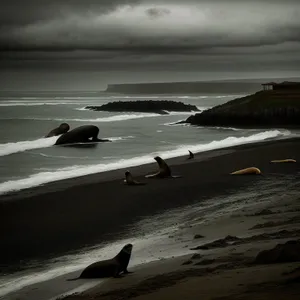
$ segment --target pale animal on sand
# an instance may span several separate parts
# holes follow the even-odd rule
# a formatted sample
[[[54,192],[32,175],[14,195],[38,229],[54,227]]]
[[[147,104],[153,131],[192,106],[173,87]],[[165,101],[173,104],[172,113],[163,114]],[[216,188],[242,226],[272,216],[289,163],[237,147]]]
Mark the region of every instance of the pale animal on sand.
[[[262,174],[260,170],[261,169],[259,169],[255,167],[251,167],[243,169],[230,173],[232,175],[260,175]]]
[[[280,160],[272,160],[271,163],[296,163],[296,160],[294,159],[284,159]]]

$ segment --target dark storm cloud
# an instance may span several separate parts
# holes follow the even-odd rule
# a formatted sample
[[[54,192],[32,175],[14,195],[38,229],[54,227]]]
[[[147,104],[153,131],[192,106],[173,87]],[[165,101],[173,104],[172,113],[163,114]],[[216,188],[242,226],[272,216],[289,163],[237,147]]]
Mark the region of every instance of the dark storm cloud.
[[[217,53],[240,50],[249,51],[249,47],[255,47],[259,53],[261,46],[275,46],[283,44],[286,51],[292,51],[300,39],[300,1],[232,1],[228,0],[216,1],[182,1],[112,0],[103,1],[81,0],[35,0],[6,1],[0,0],[0,48],[10,50],[53,51],[88,50],[117,51],[126,53],[130,52],[144,54],[154,53],[158,54],[171,53],[199,54],[208,52]]]
[[[90,11],[94,11],[101,14],[106,13],[114,9],[120,5],[129,4],[135,4],[140,0],[98,0],[100,1],[92,0],[0,0],[0,27],[14,27],[31,24],[36,22],[45,21],[68,15],[68,13],[79,13]]]
[[[149,8],[145,10],[146,14],[150,16],[151,17],[156,18],[161,17],[167,14],[170,14],[171,12],[171,11],[165,8]]]

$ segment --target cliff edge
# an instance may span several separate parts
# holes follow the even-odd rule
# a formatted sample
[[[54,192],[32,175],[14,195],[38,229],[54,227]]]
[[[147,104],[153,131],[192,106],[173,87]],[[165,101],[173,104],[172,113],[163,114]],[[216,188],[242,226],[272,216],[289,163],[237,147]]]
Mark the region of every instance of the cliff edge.
[[[194,115],[190,116],[184,123],[189,123],[193,125],[210,126],[262,127],[270,126],[273,127],[300,127],[300,90],[287,90],[264,90],[248,96],[235,99],[226,103]]]

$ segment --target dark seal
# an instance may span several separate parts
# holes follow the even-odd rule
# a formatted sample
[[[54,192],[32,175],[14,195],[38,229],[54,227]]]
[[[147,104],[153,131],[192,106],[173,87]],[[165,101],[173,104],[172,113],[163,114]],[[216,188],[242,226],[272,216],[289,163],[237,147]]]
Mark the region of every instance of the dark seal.
[[[93,125],[84,125],[79,127],[78,127],[68,132],[67,132],[58,138],[55,144],[56,145],[72,144],[77,143],[102,142],[110,142],[110,140],[106,139],[99,139],[98,136],[99,132],[99,128],[97,126]]]
[[[116,277],[114,278],[120,277],[120,273],[126,274],[131,273],[127,269],[131,256],[133,245],[131,244],[126,244],[121,250],[114,258],[102,261],[96,262],[90,265],[83,270],[79,277],[71,279],[68,279],[68,281],[87,278],[93,278]]]
[[[182,176],[178,175],[172,175],[170,167],[168,165],[161,157],[157,156],[153,158],[157,161],[159,167],[159,171],[157,173],[144,176],[147,178],[179,178]]]
[[[46,138],[49,137],[57,136],[65,133],[69,131],[70,127],[69,124],[65,123],[61,123],[59,127],[55,128],[52,130],[45,136]]]
[[[144,185],[147,183],[143,182],[140,182],[134,179],[132,175],[129,171],[126,171],[125,174],[125,178],[124,183],[128,185]]]

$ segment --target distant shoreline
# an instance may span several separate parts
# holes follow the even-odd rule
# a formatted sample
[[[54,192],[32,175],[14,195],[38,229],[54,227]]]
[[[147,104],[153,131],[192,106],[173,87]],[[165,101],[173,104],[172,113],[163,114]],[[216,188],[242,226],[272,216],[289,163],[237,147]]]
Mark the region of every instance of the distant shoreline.
[[[131,83],[109,84],[104,92],[110,92],[126,94],[136,93],[137,94],[180,94],[211,93],[237,93],[242,94],[255,92],[259,89],[261,89],[261,84],[270,80],[280,81],[283,78],[274,78],[270,79],[264,78],[266,79],[233,79],[221,80],[199,81],[193,81],[163,82],[141,83]],[[288,78],[289,80],[300,81],[300,77],[296,77],[294,78]]]
[[[139,94],[176,94],[180,93],[182,94],[211,93],[215,93],[217,90],[219,94],[226,93],[224,94],[235,93],[247,93],[255,91],[260,87],[260,83],[244,82],[202,82],[175,82],[153,83],[115,84],[109,84],[104,92],[112,92],[126,94],[130,94],[134,93]]]

